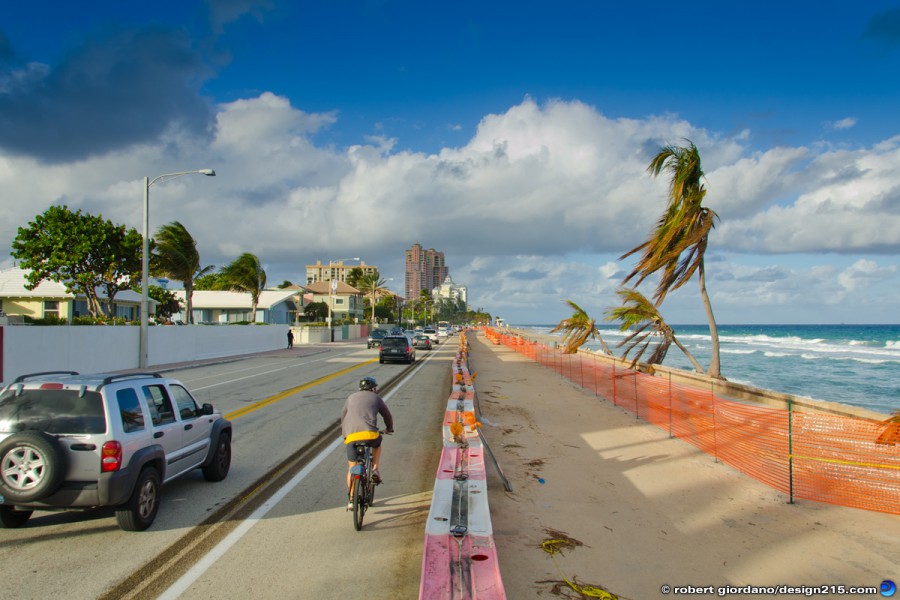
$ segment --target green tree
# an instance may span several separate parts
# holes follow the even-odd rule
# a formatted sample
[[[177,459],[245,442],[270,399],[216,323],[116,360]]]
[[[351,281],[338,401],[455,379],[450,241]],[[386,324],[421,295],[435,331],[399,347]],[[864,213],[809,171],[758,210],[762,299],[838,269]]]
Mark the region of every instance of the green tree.
[[[277,286],[278,289],[284,289],[292,287],[294,284],[290,281],[285,279],[282,283]]]
[[[697,371],[703,373],[703,368],[695,358],[676,337],[673,329],[666,323],[655,305],[635,289],[621,289],[616,292],[623,300],[622,305],[608,311],[607,320],[620,320],[620,330],[630,332],[618,345],[625,348],[622,358],[626,358],[631,351],[637,349],[631,364],[632,369],[636,365],[652,343],[656,343],[656,347],[645,363],[652,364],[662,364],[670,347],[674,343],[692,363]]]
[[[592,338],[598,339],[605,353],[611,355],[612,353],[601,336],[597,327],[595,319],[590,318],[584,310],[571,300],[565,301],[573,311],[572,316],[561,321],[551,332],[564,331],[565,353],[574,354],[585,343]]]
[[[371,307],[371,321],[375,322],[375,308],[378,293],[386,291],[384,287],[386,280],[382,279],[377,270],[371,273],[363,275],[357,279],[355,287],[365,294],[371,295],[370,301]]]
[[[664,146],[653,159],[647,169],[652,176],[657,176],[664,170],[671,176],[666,210],[659,219],[650,239],[619,257],[623,259],[635,253],[641,253],[638,263],[632,272],[624,279],[624,284],[634,279],[637,286],[652,274],[662,271],[654,296],[655,306],[660,306],[668,292],[676,290],[690,280],[694,273],[698,274],[700,292],[710,330],[712,353],[708,374],[713,377],[721,378],[718,331],[706,286],[704,260],[710,234],[718,217],[714,211],[701,205],[707,192],[702,183],[703,174],[699,152],[693,142],[687,139],[688,147]]]
[[[256,312],[261,292],[266,288],[266,274],[258,257],[250,253],[244,253],[231,263],[222,268],[220,272],[221,280],[226,289],[251,293],[251,322],[256,322]]]
[[[325,320],[328,314],[328,304],[325,302],[312,302],[305,307],[304,308],[304,313],[309,320],[318,322]]]
[[[84,296],[91,316],[98,319],[104,313],[96,291],[100,287],[105,291],[110,307],[118,291],[129,288],[134,280],[140,280],[142,237],[135,229],[126,229],[124,225],[116,225],[100,216],[93,216],[78,210],[74,212],[64,205],[50,207],[25,227],[20,227],[12,245],[12,256],[18,260],[21,268],[29,270],[27,289],[34,289],[44,279],[64,284],[68,292]]]
[[[209,273],[198,277],[194,281],[194,290],[200,290],[219,291],[228,289],[220,273]]]
[[[155,235],[150,265],[152,273],[156,276],[163,276],[172,278],[182,282],[185,293],[185,301],[186,323],[193,323],[192,306],[192,295],[195,288],[195,279],[201,277],[213,269],[212,265],[204,267],[200,267],[200,256],[194,239],[185,227],[179,221],[174,221],[159,228]]]
[[[174,293],[159,286],[153,285],[148,286],[148,296],[157,302],[156,314],[157,320],[169,321],[172,315],[182,310],[181,302]]]
[[[345,281],[347,284],[358,289],[359,289],[358,282],[364,277],[364,273],[361,267],[353,267],[347,274]]]

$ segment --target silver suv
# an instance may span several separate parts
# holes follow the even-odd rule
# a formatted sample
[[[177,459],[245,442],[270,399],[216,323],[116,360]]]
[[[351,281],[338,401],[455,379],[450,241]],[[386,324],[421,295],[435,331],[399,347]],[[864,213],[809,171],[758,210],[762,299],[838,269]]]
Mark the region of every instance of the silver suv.
[[[34,510],[58,510],[113,506],[119,526],[127,531],[145,531],[153,522],[160,505],[160,485],[199,467],[208,481],[221,481],[227,476],[231,461],[232,424],[208,404],[199,405],[181,382],[153,373],[82,375],[71,371],[23,375],[0,391],[0,526],[10,528],[24,526]]]

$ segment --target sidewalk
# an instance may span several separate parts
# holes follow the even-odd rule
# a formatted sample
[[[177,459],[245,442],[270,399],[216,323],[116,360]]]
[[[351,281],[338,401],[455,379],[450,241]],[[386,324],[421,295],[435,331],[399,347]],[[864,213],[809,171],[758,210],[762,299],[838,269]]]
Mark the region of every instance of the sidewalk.
[[[864,586],[877,588],[883,580],[900,581],[900,517],[806,501],[788,504],[788,497],[735,470],[606,401],[582,390],[553,372],[503,346],[496,346],[470,331],[470,371],[477,373],[476,388],[483,416],[483,432],[514,491],[506,493],[495,469],[489,467],[489,497],[495,541],[508,598],[558,597],[581,598],[562,579],[603,588],[625,600],[664,598],[663,586],[689,586],[714,589],[692,594],[692,598],[748,596],[746,591],[716,589],[722,586]],[[570,537],[574,546],[553,557],[541,549],[542,541]],[[777,597],[846,598],[829,588]],[[881,597],[876,592],[855,597]],[[767,592],[754,597],[773,597]]]

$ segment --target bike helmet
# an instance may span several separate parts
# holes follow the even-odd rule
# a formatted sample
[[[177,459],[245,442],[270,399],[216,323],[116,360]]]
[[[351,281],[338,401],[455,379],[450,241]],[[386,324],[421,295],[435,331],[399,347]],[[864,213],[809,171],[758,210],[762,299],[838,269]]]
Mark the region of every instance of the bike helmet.
[[[365,377],[359,381],[359,386],[360,390],[364,390],[373,391],[377,388],[377,381],[372,377]]]

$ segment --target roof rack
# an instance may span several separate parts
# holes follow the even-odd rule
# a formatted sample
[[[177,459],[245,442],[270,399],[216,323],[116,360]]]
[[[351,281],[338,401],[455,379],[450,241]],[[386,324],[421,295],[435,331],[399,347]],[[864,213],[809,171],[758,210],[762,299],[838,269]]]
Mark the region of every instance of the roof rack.
[[[126,373],[110,375],[103,379],[101,387],[118,380],[123,380],[133,378],[144,378],[148,377],[161,378],[164,376],[156,372],[133,372],[131,373]]]
[[[19,383],[24,381],[30,378],[49,375],[79,375],[79,373],[75,371],[48,371],[44,372],[40,372],[22,375],[16,378],[13,383]]]

